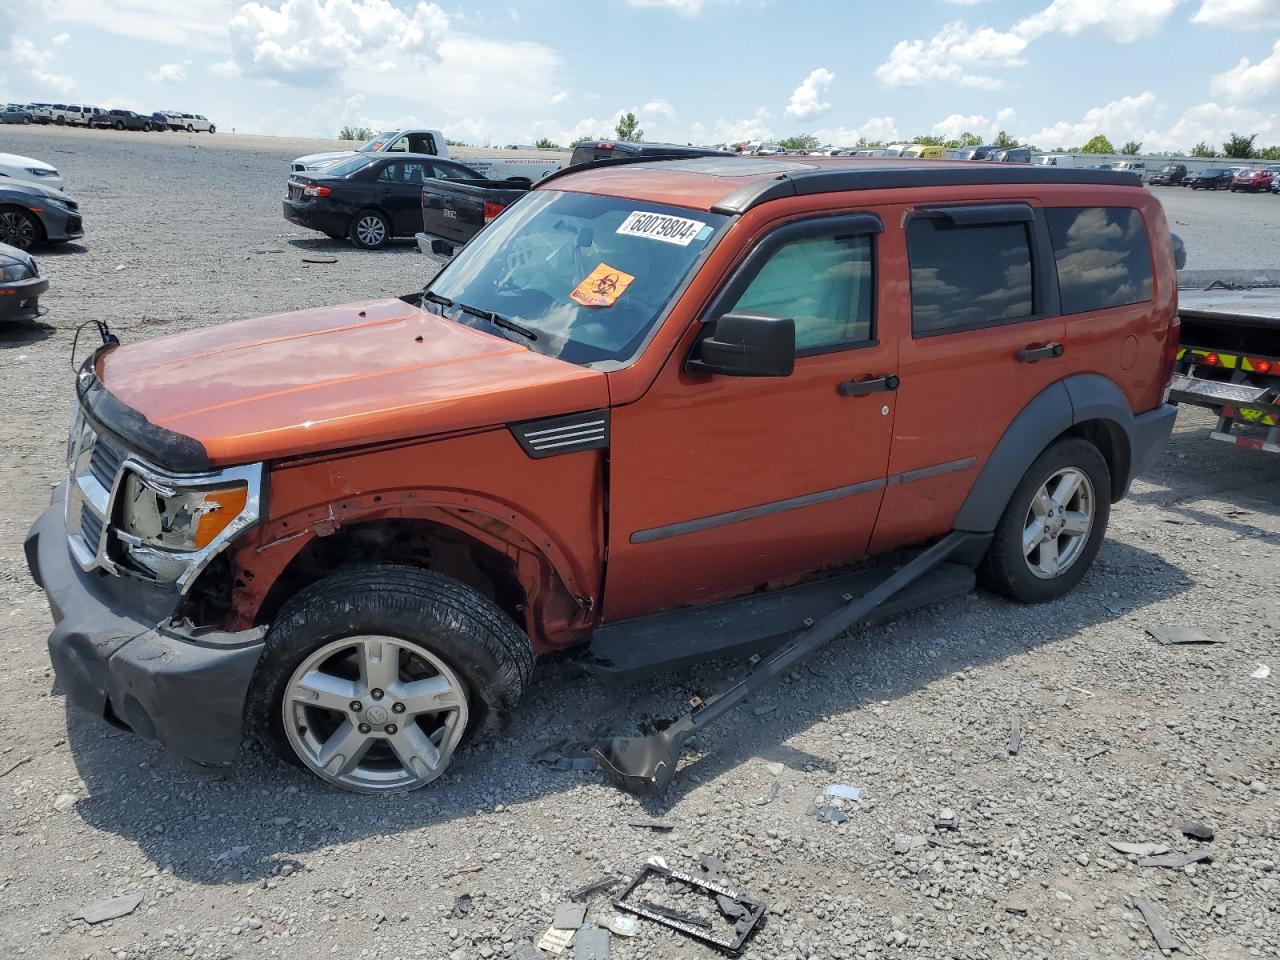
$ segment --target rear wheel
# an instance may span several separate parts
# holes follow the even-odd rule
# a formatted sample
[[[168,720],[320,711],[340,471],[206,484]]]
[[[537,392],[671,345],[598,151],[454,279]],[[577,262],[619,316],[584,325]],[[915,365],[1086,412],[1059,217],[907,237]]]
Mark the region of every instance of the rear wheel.
[[[187,124],[185,128],[188,133],[194,132],[194,128],[192,124]]]
[[[1037,458],[1016,488],[996,529],[981,574],[985,586],[1009,598],[1030,604],[1059,598],[1075,587],[1095,560],[1106,532],[1111,502],[1111,477],[1107,463],[1098,448],[1084,439],[1070,438],[1055,443]]]
[[[0,207],[0,242],[26,251],[38,242],[44,233],[37,219],[28,212],[16,207]]]
[[[534,657],[528,638],[503,612],[474,590],[449,577],[412,567],[367,565],[349,568],[305,589],[282,609],[268,635],[254,690],[259,729],[278,755],[345,789],[371,794],[420,788],[443,774],[460,743],[493,735],[502,726],[520,698],[532,672]]]
[[[348,235],[353,244],[364,249],[378,249],[385,245],[390,237],[390,224],[384,215],[374,210],[365,210],[356,214],[351,221]]]

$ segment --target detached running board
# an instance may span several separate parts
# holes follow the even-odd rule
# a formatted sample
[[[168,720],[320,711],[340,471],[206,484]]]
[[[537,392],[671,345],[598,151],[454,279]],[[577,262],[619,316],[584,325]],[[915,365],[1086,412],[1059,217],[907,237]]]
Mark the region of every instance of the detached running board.
[[[887,581],[894,572],[891,568],[877,568],[707,605],[681,609],[613,623],[596,630],[586,658],[580,663],[587,671],[609,680],[627,680],[681,668],[709,659],[746,656],[783,641]],[[969,566],[947,562],[932,569],[877,607],[868,619],[881,619],[972,591],[976,576]]]
[[[620,789],[634,794],[653,795],[662,793],[674,778],[682,748],[689,737],[718,719],[875,611],[898,594],[966,548],[989,540],[991,535],[953,532],[915,557],[874,588],[811,625],[787,645],[757,665],[741,682],[701,703],[660,732],[647,737],[617,737],[600,741],[590,748],[606,777]]]

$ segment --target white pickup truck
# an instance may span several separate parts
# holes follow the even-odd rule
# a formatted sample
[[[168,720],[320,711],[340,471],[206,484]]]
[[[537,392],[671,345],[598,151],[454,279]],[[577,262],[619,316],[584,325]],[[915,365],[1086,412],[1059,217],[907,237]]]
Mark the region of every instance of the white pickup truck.
[[[291,170],[297,172],[322,170],[335,162],[358,153],[406,153],[436,156],[448,160],[450,156],[444,135],[440,130],[416,129],[384,131],[353,150],[320,153],[299,157],[291,162]],[[453,157],[489,180],[514,181],[530,187],[563,167],[561,160],[524,157]]]

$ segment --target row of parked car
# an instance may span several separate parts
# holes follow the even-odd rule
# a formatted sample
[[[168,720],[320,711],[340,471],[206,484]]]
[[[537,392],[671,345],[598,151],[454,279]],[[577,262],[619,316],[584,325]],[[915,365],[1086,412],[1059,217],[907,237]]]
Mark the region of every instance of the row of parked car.
[[[1144,178],[1147,186],[1177,186],[1209,190],[1228,189],[1232,192],[1268,192],[1280,194],[1280,163],[1260,165],[1228,166],[1206,168],[1190,174],[1184,164],[1170,163]]]
[[[11,154],[0,154],[0,325],[34,321],[47,314],[47,309],[39,304],[39,298],[48,288],[48,280],[42,276],[30,250],[41,243],[56,244],[76,240],[83,236],[83,224],[78,203],[63,191],[64,182],[56,168],[39,160]]]
[[[203,116],[180,111],[158,111],[148,114],[140,114],[135,111],[123,109],[105,109],[93,105],[36,103],[28,104],[11,104],[5,105],[0,114],[0,123],[19,124],[51,124],[91,128],[146,131],[179,131],[216,133],[216,125]]]

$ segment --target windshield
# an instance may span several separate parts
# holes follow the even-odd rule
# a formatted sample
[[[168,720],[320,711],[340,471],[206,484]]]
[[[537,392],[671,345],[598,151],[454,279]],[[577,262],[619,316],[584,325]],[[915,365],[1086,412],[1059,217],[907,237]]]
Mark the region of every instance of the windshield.
[[[483,329],[494,328],[488,320],[461,309],[461,305],[495,314],[528,328],[537,338],[527,340],[530,349],[574,363],[627,360],[636,353],[699,257],[728,218],[724,216],[634,200],[537,189],[513,205],[463,249],[431,285],[430,292],[454,302],[446,311],[453,320]]]
[[[318,165],[317,171],[326,176],[345,177],[361,169],[374,162],[376,158],[368,156],[361,155],[344,158],[328,164]]]
[[[393,138],[398,135],[399,131],[388,131],[379,134],[358,147],[357,151],[362,153],[377,152],[387,143]]]

